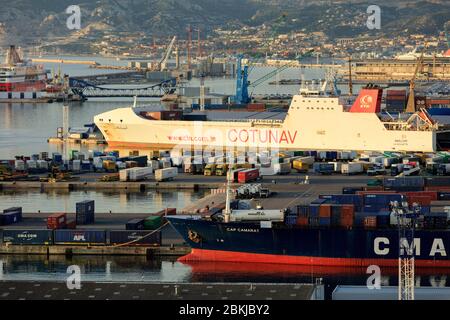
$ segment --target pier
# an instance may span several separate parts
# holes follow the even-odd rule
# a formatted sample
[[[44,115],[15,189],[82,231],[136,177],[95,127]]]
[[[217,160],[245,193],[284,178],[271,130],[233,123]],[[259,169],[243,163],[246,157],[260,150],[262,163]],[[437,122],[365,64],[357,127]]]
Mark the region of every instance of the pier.
[[[101,282],[83,281],[80,289],[68,289],[66,282],[44,281],[0,281],[0,300],[187,300],[199,299],[204,300],[323,300],[323,285],[291,283],[291,284],[247,283],[148,283],[135,281],[137,282]],[[171,312],[178,313],[179,308],[174,307]]]

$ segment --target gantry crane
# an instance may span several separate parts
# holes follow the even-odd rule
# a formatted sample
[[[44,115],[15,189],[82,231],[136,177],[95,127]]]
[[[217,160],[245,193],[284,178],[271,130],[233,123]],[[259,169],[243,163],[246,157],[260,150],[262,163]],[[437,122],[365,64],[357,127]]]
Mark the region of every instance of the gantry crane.
[[[242,60],[243,56],[239,55],[237,59],[237,68],[236,93],[234,98],[234,102],[240,104],[245,104],[251,102],[251,93],[249,96],[248,88],[254,88],[259,85],[270,79],[284,70],[288,68],[296,65],[301,58],[311,53],[314,50],[311,50],[298,56],[296,60],[285,64],[281,66],[260,78],[252,82],[248,82],[248,74],[249,76],[248,66],[242,66]]]

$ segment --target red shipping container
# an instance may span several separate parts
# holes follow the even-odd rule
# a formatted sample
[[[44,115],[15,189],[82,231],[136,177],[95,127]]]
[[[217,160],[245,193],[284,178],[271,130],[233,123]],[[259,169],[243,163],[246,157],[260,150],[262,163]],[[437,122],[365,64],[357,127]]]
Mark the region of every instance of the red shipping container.
[[[321,204],[319,208],[319,217],[322,218],[330,218],[331,216],[331,205],[329,204]]]
[[[259,176],[259,170],[257,169],[246,169],[248,170],[240,171],[238,174],[238,182],[241,183],[245,183],[255,181]]]
[[[354,213],[354,205],[342,205],[341,210],[341,219],[344,218],[351,218],[353,221]]]
[[[348,228],[353,226],[354,222],[354,221],[353,217],[349,218],[345,217],[346,218],[342,217],[340,221],[340,225],[343,227],[344,227]]]
[[[176,215],[176,208],[166,208],[165,211],[165,215]]]
[[[309,225],[308,219],[309,221],[308,217],[298,217],[297,220],[297,225],[301,226],[305,226]]]
[[[450,187],[442,186],[432,186],[428,187],[425,187],[425,191],[429,191],[444,192],[450,192]]]
[[[67,218],[66,213],[58,213],[48,216],[47,221],[47,228],[50,229],[60,229],[65,227],[67,222]]]
[[[368,190],[364,191],[356,191],[356,194],[359,195],[376,194],[392,194],[397,193],[396,191],[392,191],[376,190]]]
[[[437,193],[436,191],[418,191],[416,192],[405,192],[401,193],[403,194],[407,197],[429,197],[432,201],[436,201],[438,200]]]
[[[266,108],[265,104],[261,103],[251,103],[253,104],[248,104],[247,106],[247,110],[250,111],[264,111]]]
[[[427,196],[407,196],[407,200],[409,204],[416,203],[417,203],[423,206],[430,206],[432,201],[431,197]]]

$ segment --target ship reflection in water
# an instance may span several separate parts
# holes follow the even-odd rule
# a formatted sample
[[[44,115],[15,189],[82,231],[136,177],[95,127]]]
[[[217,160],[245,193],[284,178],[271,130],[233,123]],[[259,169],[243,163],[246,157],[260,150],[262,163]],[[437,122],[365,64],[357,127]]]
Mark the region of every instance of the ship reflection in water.
[[[159,282],[242,282],[265,283],[316,283],[320,281],[325,285],[325,297],[330,300],[332,292],[337,285],[366,285],[368,279],[372,273],[368,273],[366,268],[331,267],[315,266],[303,266],[271,264],[208,262],[178,262],[173,259],[156,260],[143,257],[132,257],[120,256],[114,257],[76,256],[69,258],[62,256],[18,256],[1,256],[0,280],[20,280],[33,281],[40,280],[65,281],[70,274],[66,274],[68,266],[75,265],[80,266],[82,274],[82,281],[134,282],[138,281]],[[416,286],[431,287],[450,287],[450,268],[416,268]],[[397,286],[398,269],[394,268],[385,268],[381,267],[381,286]]]

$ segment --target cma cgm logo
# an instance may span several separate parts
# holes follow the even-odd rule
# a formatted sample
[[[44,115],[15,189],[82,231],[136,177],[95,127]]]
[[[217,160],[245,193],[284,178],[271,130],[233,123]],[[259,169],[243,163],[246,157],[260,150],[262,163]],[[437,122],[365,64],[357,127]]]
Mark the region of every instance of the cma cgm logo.
[[[365,95],[360,98],[360,104],[361,108],[369,109],[371,107],[373,100],[372,96],[368,95]]]
[[[416,257],[417,256],[421,256],[422,252],[421,243],[421,238],[415,238],[411,243],[406,240],[408,239],[402,238],[400,241],[400,245],[401,255],[406,253],[410,254],[414,253]],[[389,244],[390,246],[390,239],[383,237],[378,237],[374,239],[374,253],[380,256],[388,255],[390,252]],[[442,257],[446,257],[447,255],[443,240],[444,239],[439,238],[435,238],[428,253],[429,257],[434,257],[438,255]]]

